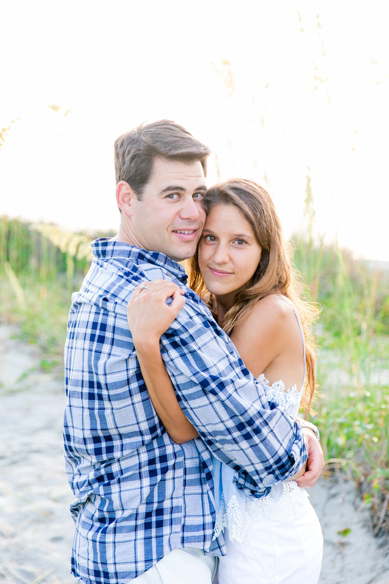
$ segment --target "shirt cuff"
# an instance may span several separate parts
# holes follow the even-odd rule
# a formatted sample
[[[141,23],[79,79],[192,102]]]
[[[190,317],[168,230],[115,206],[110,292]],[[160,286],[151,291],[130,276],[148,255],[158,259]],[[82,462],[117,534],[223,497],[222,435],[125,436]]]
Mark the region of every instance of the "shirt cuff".
[[[242,469],[235,474],[234,481],[239,489],[241,489],[246,493],[255,497],[259,498],[266,495],[270,492],[271,487],[278,483],[286,480],[297,473],[301,467],[308,458],[308,454],[303,436],[298,442],[294,443],[289,453],[289,463],[291,463],[289,469],[285,474],[285,467],[283,473],[279,466],[274,474],[269,474],[263,478],[262,483],[260,486],[255,482],[245,469]]]
[[[301,429],[305,427],[311,429],[312,431],[315,435],[318,441],[320,442],[320,434],[318,428],[313,424],[307,421],[302,419],[298,419],[297,422]]]

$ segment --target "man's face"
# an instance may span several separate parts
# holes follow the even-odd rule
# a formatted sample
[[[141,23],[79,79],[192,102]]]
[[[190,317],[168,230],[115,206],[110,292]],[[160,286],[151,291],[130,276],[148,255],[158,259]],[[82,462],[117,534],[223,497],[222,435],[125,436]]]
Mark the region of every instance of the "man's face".
[[[203,208],[203,200],[206,190],[203,168],[200,161],[188,163],[156,158],[153,163],[152,171],[149,181],[145,186],[140,200],[133,198],[132,207],[131,225],[136,239],[139,246],[145,249],[161,252],[175,260],[180,261],[193,256],[205,222],[205,212]]]

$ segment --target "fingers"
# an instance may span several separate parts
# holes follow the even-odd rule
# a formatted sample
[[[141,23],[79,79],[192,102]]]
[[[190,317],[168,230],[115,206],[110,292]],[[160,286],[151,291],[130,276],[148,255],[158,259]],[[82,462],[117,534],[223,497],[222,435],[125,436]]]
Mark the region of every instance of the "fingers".
[[[170,308],[173,314],[174,314],[174,318],[176,317],[181,309],[184,305],[186,301],[186,297],[182,295],[182,290],[178,290],[174,292],[173,297],[172,304],[171,302]]]
[[[160,303],[165,303],[167,299],[177,293],[181,297],[181,290],[175,283],[165,281],[165,282],[158,284],[154,286],[149,290],[145,290],[144,302],[154,301]]]
[[[314,477],[312,472],[308,470],[305,474],[296,481],[298,485],[302,488],[310,487],[314,485],[317,479],[317,478]]]
[[[161,283],[165,282],[165,281],[161,279],[156,279],[158,280],[141,282],[134,290],[132,296],[132,298],[136,298],[143,293],[151,290],[161,285]]]
[[[144,282],[137,286],[132,295],[127,307],[127,312],[128,322],[133,338],[135,344],[142,344],[143,340],[152,338],[159,339],[170,326],[185,303],[184,291],[177,284],[163,280],[157,280],[152,282]]]
[[[185,303],[184,295],[185,291],[176,284],[162,279],[158,279],[150,282],[147,281],[143,282],[136,287],[129,301],[127,309],[128,316],[134,310],[154,310],[166,308],[170,308],[174,316],[173,321]],[[172,301],[167,303],[168,298],[172,298]],[[175,306],[172,307],[173,301]]]
[[[296,481],[299,486],[303,488],[310,487],[314,486],[320,476],[320,472],[318,472],[309,470]]]
[[[133,292],[130,302],[135,300],[141,297],[146,297],[149,301],[151,297],[159,296],[160,295],[166,299],[170,296],[172,296],[175,291],[180,291],[181,294],[185,294],[185,291],[180,288],[177,284],[161,279],[157,279],[153,281],[147,281],[143,282],[136,287]]]
[[[324,466],[324,456],[320,445],[313,435],[311,437],[310,432],[304,433],[308,452],[307,471],[296,481],[300,487],[312,487],[317,481]]]

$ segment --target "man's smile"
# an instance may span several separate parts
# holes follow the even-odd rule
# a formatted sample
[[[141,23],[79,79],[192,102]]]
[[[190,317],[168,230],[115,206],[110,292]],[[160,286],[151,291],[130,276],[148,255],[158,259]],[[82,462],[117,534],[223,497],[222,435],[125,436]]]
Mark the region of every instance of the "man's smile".
[[[197,228],[191,228],[173,229],[172,232],[179,237],[179,239],[186,241],[191,241],[195,239],[196,239],[199,230],[198,226]]]

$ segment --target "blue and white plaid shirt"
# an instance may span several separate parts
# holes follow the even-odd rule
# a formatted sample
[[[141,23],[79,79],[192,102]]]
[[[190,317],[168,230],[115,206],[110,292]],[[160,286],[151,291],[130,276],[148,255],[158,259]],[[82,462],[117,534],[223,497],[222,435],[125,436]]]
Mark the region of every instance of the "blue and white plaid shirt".
[[[160,253],[147,251],[122,243],[101,239],[92,243],[94,259],[80,291],[74,294],[70,312],[65,353],[67,402],[65,413],[64,434],[67,475],[76,498],[71,508],[76,523],[71,572],[85,584],[123,584],[142,574],[173,549],[191,546],[220,555],[225,553],[223,535],[212,542],[215,516],[213,490],[212,454],[235,469],[237,484],[259,497],[268,493],[270,486],[293,475],[307,458],[305,444],[299,427],[273,403],[266,402],[264,388],[245,367],[229,337],[218,327],[211,314],[195,293],[186,286],[186,276],[183,267]],[[199,433],[199,438],[184,444],[177,444],[172,441],[154,410],[141,374],[126,316],[127,303],[135,287],[141,282],[159,277],[172,281],[185,289],[186,304],[161,340],[162,357],[175,387],[182,409]]]

